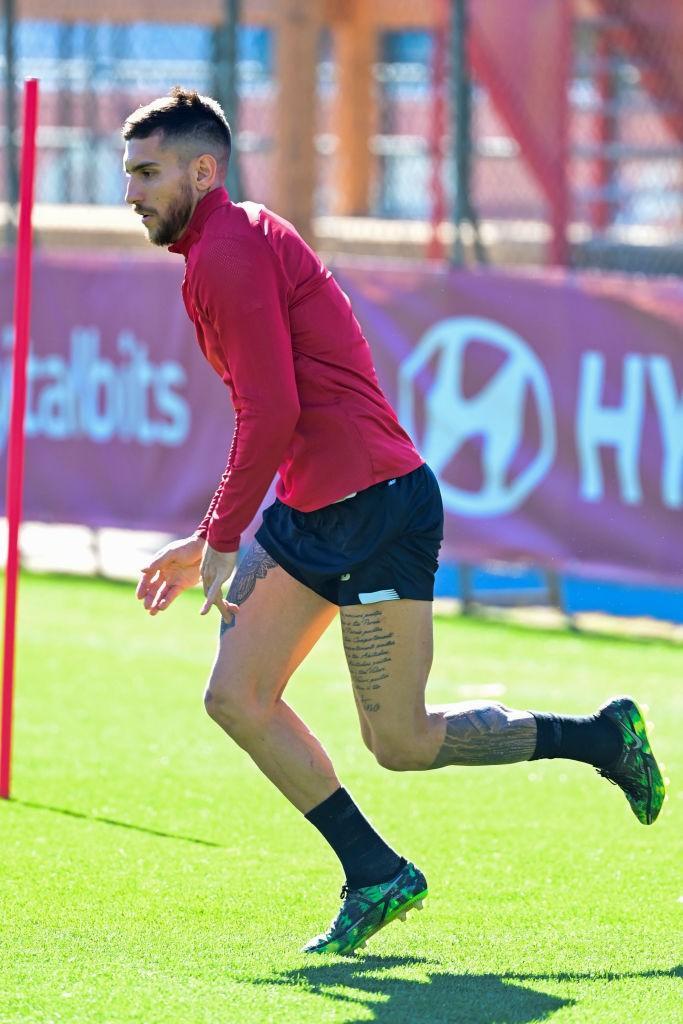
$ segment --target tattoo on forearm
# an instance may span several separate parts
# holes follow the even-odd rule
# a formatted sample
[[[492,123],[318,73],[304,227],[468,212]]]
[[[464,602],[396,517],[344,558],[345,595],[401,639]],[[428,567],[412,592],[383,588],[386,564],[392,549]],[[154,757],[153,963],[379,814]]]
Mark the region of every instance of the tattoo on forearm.
[[[380,710],[379,700],[382,682],[389,677],[388,665],[391,661],[391,650],[395,645],[394,634],[385,630],[382,625],[382,612],[378,609],[366,612],[342,612],[342,624],[344,648],[355,691],[364,710],[370,714]]]
[[[239,565],[229,589],[227,601],[241,606],[249,597],[255,588],[257,580],[265,578],[269,570],[276,567],[278,563],[264,550],[258,542],[254,541]],[[228,623],[222,621],[220,634],[221,636],[236,625],[237,616],[233,616],[232,622]]]
[[[529,712],[514,711],[499,703],[472,702],[469,706],[465,703],[453,705],[442,712],[447,725],[443,744],[431,768],[438,768],[448,765],[464,765],[477,766],[519,762],[529,760],[534,752],[536,741],[536,722]]]

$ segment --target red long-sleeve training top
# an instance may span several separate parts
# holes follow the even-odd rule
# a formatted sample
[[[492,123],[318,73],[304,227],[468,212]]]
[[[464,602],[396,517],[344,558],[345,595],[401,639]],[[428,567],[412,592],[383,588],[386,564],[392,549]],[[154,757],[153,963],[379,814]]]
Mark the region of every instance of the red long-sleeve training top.
[[[183,236],[169,250],[185,255],[186,271],[182,288],[184,301],[203,353],[230,390],[235,413],[235,427],[226,468],[199,531],[217,551],[235,551],[238,547],[241,533],[254,517],[276,472],[280,475],[275,492],[281,501],[301,511],[312,511],[387,478],[410,472],[423,462],[379,387],[370,351],[347,297],[314,252],[289,223],[255,202],[233,204],[224,188],[211,191],[199,203]]]

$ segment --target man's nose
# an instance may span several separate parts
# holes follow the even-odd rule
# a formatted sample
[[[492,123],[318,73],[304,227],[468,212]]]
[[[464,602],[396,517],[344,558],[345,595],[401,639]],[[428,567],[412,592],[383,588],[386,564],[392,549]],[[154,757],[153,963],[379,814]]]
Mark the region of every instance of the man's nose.
[[[139,204],[141,200],[141,191],[139,185],[134,182],[133,179],[129,179],[126,189],[125,196],[125,202],[129,204]]]

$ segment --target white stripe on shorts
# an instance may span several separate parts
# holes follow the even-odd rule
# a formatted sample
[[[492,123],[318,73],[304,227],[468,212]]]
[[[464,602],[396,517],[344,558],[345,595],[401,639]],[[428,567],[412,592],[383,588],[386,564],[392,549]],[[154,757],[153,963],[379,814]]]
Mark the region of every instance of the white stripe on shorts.
[[[394,600],[400,600],[399,596],[395,588],[366,593],[359,593],[358,597],[361,604],[365,604],[376,603],[381,601]]]

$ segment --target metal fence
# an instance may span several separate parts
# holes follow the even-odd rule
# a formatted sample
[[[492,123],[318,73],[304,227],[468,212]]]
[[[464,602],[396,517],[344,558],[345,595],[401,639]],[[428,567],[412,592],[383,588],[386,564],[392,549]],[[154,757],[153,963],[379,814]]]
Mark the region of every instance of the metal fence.
[[[623,12],[612,2],[576,21],[572,78],[570,86],[574,218],[584,243],[579,252],[584,262],[653,272],[682,271],[681,242],[683,223],[683,77],[680,56],[683,39],[683,9],[677,4],[663,3],[654,22],[646,16],[641,23],[631,16],[634,5],[625,3]],[[671,74],[675,62],[679,74]]]
[[[353,236],[365,251],[393,251],[386,242],[395,238],[401,251],[503,262],[561,262],[663,273],[683,267],[683,74],[670,70],[683,42],[683,20],[673,0],[660,0],[657,18],[641,20],[637,3],[596,0],[522,0],[511,6],[508,0],[406,0],[396,4],[351,5],[359,21],[346,24],[346,45],[334,20],[335,5],[321,3],[315,51],[314,187],[311,199],[312,234],[325,235],[327,246],[344,245]],[[253,3],[222,2],[222,19],[195,23],[65,19],[56,0],[47,21],[17,14],[14,0],[4,0],[2,74],[5,171],[0,177],[0,199],[16,202],[16,154],[19,84],[26,75],[39,76],[42,90],[37,201],[46,204],[119,204],[123,193],[120,123],[133,108],[180,82],[221,99],[236,132],[230,188],[235,196],[283,206],[276,173],[284,155],[278,137],[287,72],[278,55],[281,39],[276,10],[297,2],[269,4],[273,17],[252,18]],[[355,75],[367,74],[366,104],[348,90]],[[545,68],[546,82],[520,79],[535,63]],[[566,20],[551,26],[546,17],[551,10]],[[546,51],[567,44],[565,58]],[[377,8],[372,25],[366,9]]]
[[[253,105],[267,97],[272,82],[264,62],[250,55],[268,56],[257,32],[241,30],[238,63],[230,60],[236,26],[228,24],[212,27],[189,24],[172,24],[19,20],[5,27],[4,77],[5,81],[5,135],[12,116],[16,125],[17,85],[28,75],[41,79],[41,113],[38,139],[39,161],[36,195],[37,202],[112,204],[120,203],[123,189],[121,123],[134,108],[179,82],[219,97],[228,109],[233,106],[234,76],[230,73],[235,67],[240,77],[240,89]],[[15,174],[5,176],[4,198],[10,198]],[[14,80],[14,105],[7,101],[7,78]],[[248,136],[237,140],[246,153],[255,146]],[[16,161],[16,147],[7,149],[10,160]]]

